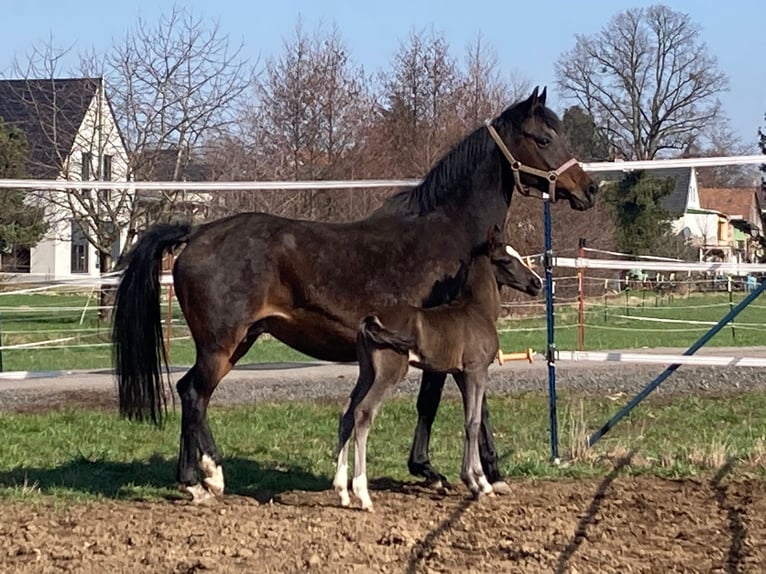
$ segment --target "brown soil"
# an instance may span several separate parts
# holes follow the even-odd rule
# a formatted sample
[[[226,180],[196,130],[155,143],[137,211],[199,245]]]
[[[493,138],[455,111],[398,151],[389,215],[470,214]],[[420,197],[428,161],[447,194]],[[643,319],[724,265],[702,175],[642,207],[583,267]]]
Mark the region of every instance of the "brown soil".
[[[445,496],[414,486],[392,485],[372,492],[376,513],[340,508],[334,492],[288,492],[266,505],[247,498],[229,496],[210,505],[194,506],[187,502],[127,502],[111,501],[55,506],[6,501],[0,504],[0,571],[15,572],[273,572],[572,572],[762,572],[766,570],[766,483],[755,481],[719,482],[612,476],[596,481],[515,481],[512,496],[468,500],[463,491]]]

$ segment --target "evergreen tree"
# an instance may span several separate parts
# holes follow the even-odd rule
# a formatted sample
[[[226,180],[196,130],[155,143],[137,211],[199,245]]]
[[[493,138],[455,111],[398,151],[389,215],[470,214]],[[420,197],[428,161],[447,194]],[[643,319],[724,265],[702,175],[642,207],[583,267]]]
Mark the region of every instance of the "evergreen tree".
[[[596,161],[605,161],[609,159],[607,136],[597,127],[592,116],[579,106],[571,106],[565,110],[562,119],[564,130],[576,159],[583,162]]]
[[[23,190],[0,188],[0,253],[6,254],[13,254],[17,249],[30,247],[37,243],[46,230],[42,210],[31,205],[25,201],[26,194]],[[27,158],[27,145],[26,140],[22,132],[15,128],[6,126],[0,117],[0,178],[22,178],[25,174],[25,166]]]
[[[609,188],[605,198],[612,209],[616,225],[616,245],[619,250],[636,255],[652,253],[658,249],[667,238],[670,232],[670,215],[661,205],[662,199],[671,193],[675,184],[673,179],[669,179],[652,177],[642,170],[628,173],[616,186]]]

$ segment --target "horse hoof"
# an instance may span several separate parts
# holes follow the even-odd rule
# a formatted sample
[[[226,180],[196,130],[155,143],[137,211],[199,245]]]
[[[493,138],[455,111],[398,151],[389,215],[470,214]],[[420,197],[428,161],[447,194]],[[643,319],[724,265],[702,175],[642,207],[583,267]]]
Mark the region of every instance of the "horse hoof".
[[[205,489],[208,493],[214,497],[219,497],[223,496],[224,492],[224,486],[218,482],[214,479],[210,479],[206,478],[203,482]]]
[[[510,486],[503,480],[492,483],[492,491],[496,494],[502,496],[510,496],[512,493]]]
[[[178,489],[191,495],[191,502],[194,504],[206,504],[215,500],[215,496],[208,491],[204,486],[198,483],[193,485],[179,485]]]

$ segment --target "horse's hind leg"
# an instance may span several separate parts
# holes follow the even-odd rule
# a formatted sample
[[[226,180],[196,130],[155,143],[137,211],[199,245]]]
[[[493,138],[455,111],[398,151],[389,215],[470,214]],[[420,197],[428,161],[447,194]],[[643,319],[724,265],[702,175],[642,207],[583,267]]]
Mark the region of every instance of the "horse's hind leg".
[[[181,489],[190,493],[195,502],[201,502],[213,495],[222,495],[224,490],[224,481],[220,455],[213,439],[207,420],[207,409],[211,395],[220,380],[231,368],[228,353],[198,351],[197,361],[190,371],[176,384],[181,401],[182,412],[180,448],[177,472],[177,481]],[[203,472],[203,485],[199,484],[197,467]]]
[[[420,476],[437,488],[442,485],[447,486],[447,479],[436,470],[430,462],[429,453],[431,430],[441,398],[446,377],[445,373],[423,371],[417,402],[418,420],[408,462],[408,468],[410,473],[416,476]]]

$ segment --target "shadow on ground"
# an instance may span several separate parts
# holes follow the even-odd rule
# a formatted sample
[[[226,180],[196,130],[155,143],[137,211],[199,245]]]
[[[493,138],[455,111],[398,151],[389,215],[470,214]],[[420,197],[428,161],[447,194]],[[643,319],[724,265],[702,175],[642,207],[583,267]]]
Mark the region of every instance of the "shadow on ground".
[[[186,495],[175,491],[176,460],[155,456],[146,461],[123,462],[78,458],[51,468],[21,467],[0,473],[0,496],[12,493],[68,494],[100,497],[114,499],[182,498]],[[331,488],[331,481],[329,477],[313,474],[300,467],[280,465],[273,467],[264,466],[253,460],[242,458],[228,458],[223,461],[227,494],[246,496],[264,502],[283,492],[293,490],[318,491]]]

